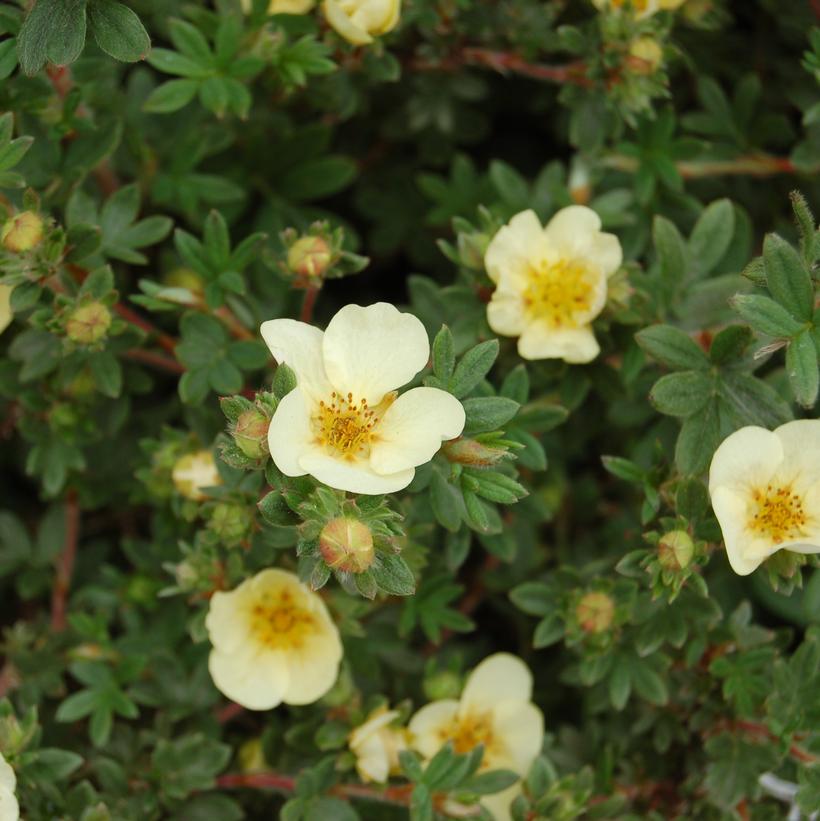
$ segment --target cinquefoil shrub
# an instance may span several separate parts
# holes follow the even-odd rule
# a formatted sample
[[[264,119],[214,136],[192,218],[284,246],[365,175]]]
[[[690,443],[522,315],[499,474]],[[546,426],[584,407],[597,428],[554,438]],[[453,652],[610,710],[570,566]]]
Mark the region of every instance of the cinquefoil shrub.
[[[820,808],[820,604],[819,233],[809,205],[820,201],[820,5],[807,0],[15,0],[0,4],[0,821],[239,821],[682,819],[754,821],[813,818]]]

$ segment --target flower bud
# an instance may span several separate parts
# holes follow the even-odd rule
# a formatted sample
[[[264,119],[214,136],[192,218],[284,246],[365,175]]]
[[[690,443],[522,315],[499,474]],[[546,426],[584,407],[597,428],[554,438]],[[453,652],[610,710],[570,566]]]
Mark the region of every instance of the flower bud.
[[[506,448],[489,446],[468,438],[459,438],[445,443],[442,448],[442,452],[450,462],[479,467],[489,467],[497,464],[507,456],[508,452]]]
[[[173,287],[184,288],[196,295],[202,296],[204,293],[204,283],[201,276],[194,271],[188,268],[181,267],[172,270],[163,277],[163,282],[167,285]]]
[[[457,240],[457,246],[462,264],[469,268],[476,270],[483,270],[484,266],[484,256],[490,239],[485,233],[459,233]]]
[[[321,277],[330,265],[332,258],[332,251],[327,241],[321,237],[315,236],[304,236],[297,240],[288,250],[287,261],[288,268],[294,273],[303,277],[316,278]]]
[[[105,337],[112,322],[111,314],[108,308],[100,302],[94,301],[79,306],[70,313],[66,321],[65,328],[68,338],[75,343],[86,345],[97,343]]]
[[[401,0],[340,0],[324,0],[323,9],[328,22],[339,35],[353,44],[360,45],[371,43],[374,37],[390,32],[398,24],[401,8]]]
[[[27,252],[39,244],[43,237],[43,221],[37,214],[31,211],[24,211],[10,218],[5,224],[0,235],[0,242],[6,250],[17,253]]]
[[[199,574],[192,562],[187,559],[174,565],[174,576],[178,587],[182,590],[186,591],[194,588],[199,579]]]
[[[257,459],[268,454],[268,430],[270,423],[270,418],[263,412],[257,408],[253,408],[241,413],[233,426],[232,433],[234,440],[243,454],[250,458]]]
[[[195,501],[200,501],[205,498],[202,488],[215,486],[221,484],[221,479],[218,472],[211,451],[203,450],[198,452],[186,455],[177,460],[172,469],[172,480],[177,490],[182,496]]]
[[[248,509],[240,505],[219,503],[211,511],[208,522],[208,530],[215,534],[226,546],[235,546],[244,540],[248,534],[252,523],[252,516]]]
[[[354,573],[362,573],[370,567],[374,559],[374,549],[372,533],[365,523],[358,520],[342,516],[332,520],[325,525],[320,534],[320,551],[326,563],[333,569]]]
[[[265,758],[263,746],[261,738],[257,738],[250,739],[242,744],[238,751],[238,760],[240,771],[247,774],[264,772],[269,768]]]
[[[667,570],[677,570],[686,568],[691,561],[694,553],[694,543],[688,533],[682,530],[677,530],[666,533],[662,536],[658,544],[658,558],[661,565]]]
[[[431,700],[448,699],[458,698],[462,688],[462,681],[460,675],[448,670],[442,670],[424,678],[423,683],[423,690],[426,697]]]
[[[653,74],[663,62],[663,50],[655,37],[643,36],[635,39],[631,44],[629,52],[630,56],[630,67],[634,74]]]
[[[594,591],[585,594],[578,603],[575,610],[575,615],[579,625],[586,633],[598,634],[604,632],[610,628],[614,618],[615,604],[613,599],[604,592]]]

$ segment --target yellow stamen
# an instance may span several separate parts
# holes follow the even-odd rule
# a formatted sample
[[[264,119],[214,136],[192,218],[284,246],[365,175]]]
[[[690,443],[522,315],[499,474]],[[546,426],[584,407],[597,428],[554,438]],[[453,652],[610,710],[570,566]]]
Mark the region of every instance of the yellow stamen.
[[[495,745],[490,718],[489,714],[468,714],[468,715],[456,718],[451,724],[441,730],[439,734],[443,742],[452,741],[456,753],[463,754],[468,752],[480,744],[484,744],[485,754]]]
[[[751,493],[755,504],[755,511],[749,523],[750,529],[772,539],[775,544],[796,539],[804,534],[804,530],[807,520],[801,497],[792,491],[791,484],[777,487],[770,484],[764,490],[756,489]]]
[[[291,593],[286,590],[277,594],[268,592],[261,594],[250,609],[250,625],[253,636],[260,643],[272,649],[292,649],[301,647],[306,636],[316,633],[316,623],[314,615],[295,602]]]
[[[337,454],[350,459],[367,456],[375,436],[375,430],[384,413],[396,397],[393,393],[386,395],[379,405],[371,408],[365,398],[355,400],[351,392],[344,396],[334,391],[327,402],[320,401],[318,411],[312,420],[317,442]]]
[[[536,267],[531,267],[529,273],[529,281],[524,291],[524,302],[532,318],[545,320],[554,328],[576,328],[587,323],[594,294],[592,280],[594,272],[582,263],[572,260],[561,260],[550,263],[543,263]]]

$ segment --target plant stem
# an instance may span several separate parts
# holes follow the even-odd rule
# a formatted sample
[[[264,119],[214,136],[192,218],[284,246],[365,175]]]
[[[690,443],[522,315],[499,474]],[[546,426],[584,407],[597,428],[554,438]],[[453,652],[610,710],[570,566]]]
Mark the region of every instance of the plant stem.
[[[300,314],[300,321],[308,324],[312,322],[313,314],[320,287],[310,285],[306,290],[305,295]]]
[[[58,632],[64,630],[66,626],[66,604],[71,582],[76,555],[79,536],[80,513],[76,490],[71,488],[67,491],[65,512],[66,522],[66,530],[63,550],[58,558],[55,579],[52,593],[51,624],[53,630]]]
[[[679,161],[675,164],[678,171],[684,179],[709,178],[707,177],[740,175],[764,177],[780,174],[794,174],[800,172],[789,159],[761,153],[758,154],[741,155],[733,159],[723,160],[707,160]],[[602,165],[608,168],[629,173],[638,171],[639,162],[636,158],[615,154],[602,159]]]
[[[118,303],[113,307],[117,314],[130,324],[142,330],[151,336],[155,336],[159,345],[169,353],[173,353],[177,342],[173,337],[165,333],[160,330],[150,322],[142,317],[132,309],[123,303]]]
[[[123,355],[124,357],[171,373],[180,374],[185,373],[186,369],[183,365],[176,360],[150,351],[136,348],[126,351]]]

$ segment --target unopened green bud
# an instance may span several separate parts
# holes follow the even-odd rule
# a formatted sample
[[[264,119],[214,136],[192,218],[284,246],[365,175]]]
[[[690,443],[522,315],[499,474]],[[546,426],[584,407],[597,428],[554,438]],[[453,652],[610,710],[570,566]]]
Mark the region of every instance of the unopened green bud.
[[[483,269],[484,263],[484,256],[489,243],[490,238],[485,234],[481,233],[460,233],[457,238],[457,245],[461,262],[467,267],[475,270],[479,270]]]
[[[694,543],[688,533],[682,530],[677,530],[666,533],[662,536],[658,544],[658,558],[661,565],[667,570],[677,570],[686,568],[691,562],[694,552]]]
[[[423,683],[423,690],[426,697],[431,700],[448,699],[452,699],[457,698],[461,690],[462,684],[461,677],[452,671],[442,670],[424,678]]]
[[[110,311],[104,304],[95,301],[81,305],[73,310],[66,321],[65,327],[68,338],[75,343],[86,345],[90,345],[98,342],[105,337],[110,327],[112,320]]]
[[[320,551],[326,563],[333,569],[354,573],[362,573],[372,565],[374,558],[374,547],[372,534],[367,525],[356,519],[345,517],[339,517],[327,523],[320,533]]]
[[[507,448],[489,446],[468,438],[460,438],[446,442],[441,450],[450,462],[479,467],[489,467],[497,464],[508,455]]]
[[[327,241],[321,237],[311,236],[306,236],[297,240],[289,249],[287,257],[288,268],[294,273],[304,277],[319,278],[326,271],[332,260],[332,251]]]
[[[37,214],[31,211],[24,211],[10,218],[5,224],[0,235],[0,241],[6,250],[17,253],[27,252],[37,246],[43,238],[43,221]]]
[[[47,414],[48,420],[52,430],[59,431],[71,430],[77,426],[79,419],[77,411],[70,404],[62,402],[58,402],[51,407]]]
[[[249,510],[243,506],[234,504],[220,503],[215,505],[210,514],[208,525],[208,529],[222,540],[226,546],[234,546],[244,540],[249,533],[252,522],[252,516]]]
[[[593,591],[584,595],[578,603],[575,610],[575,615],[578,623],[582,630],[588,633],[597,634],[604,632],[610,628],[614,619],[615,605],[614,600],[604,592]]]
[[[269,768],[265,758],[263,745],[260,737],[250,739],[242,744],[238,751],[238,761],[240,770],[246,774],[263,772]]]
[[[239,415],[233,428],[232,433],[234,440],[242,453],[250,458],[257,459],[265,456],[268,452],[268,430],[270,423],[270,418],[259,409],[254,408],[245,411]]]
[[[200,275],[188,268],[176,268],[166,274],[163,278],[163,282],[167,285],[173,287],[185,288],[198,296],[204,294],[204,283]]]

